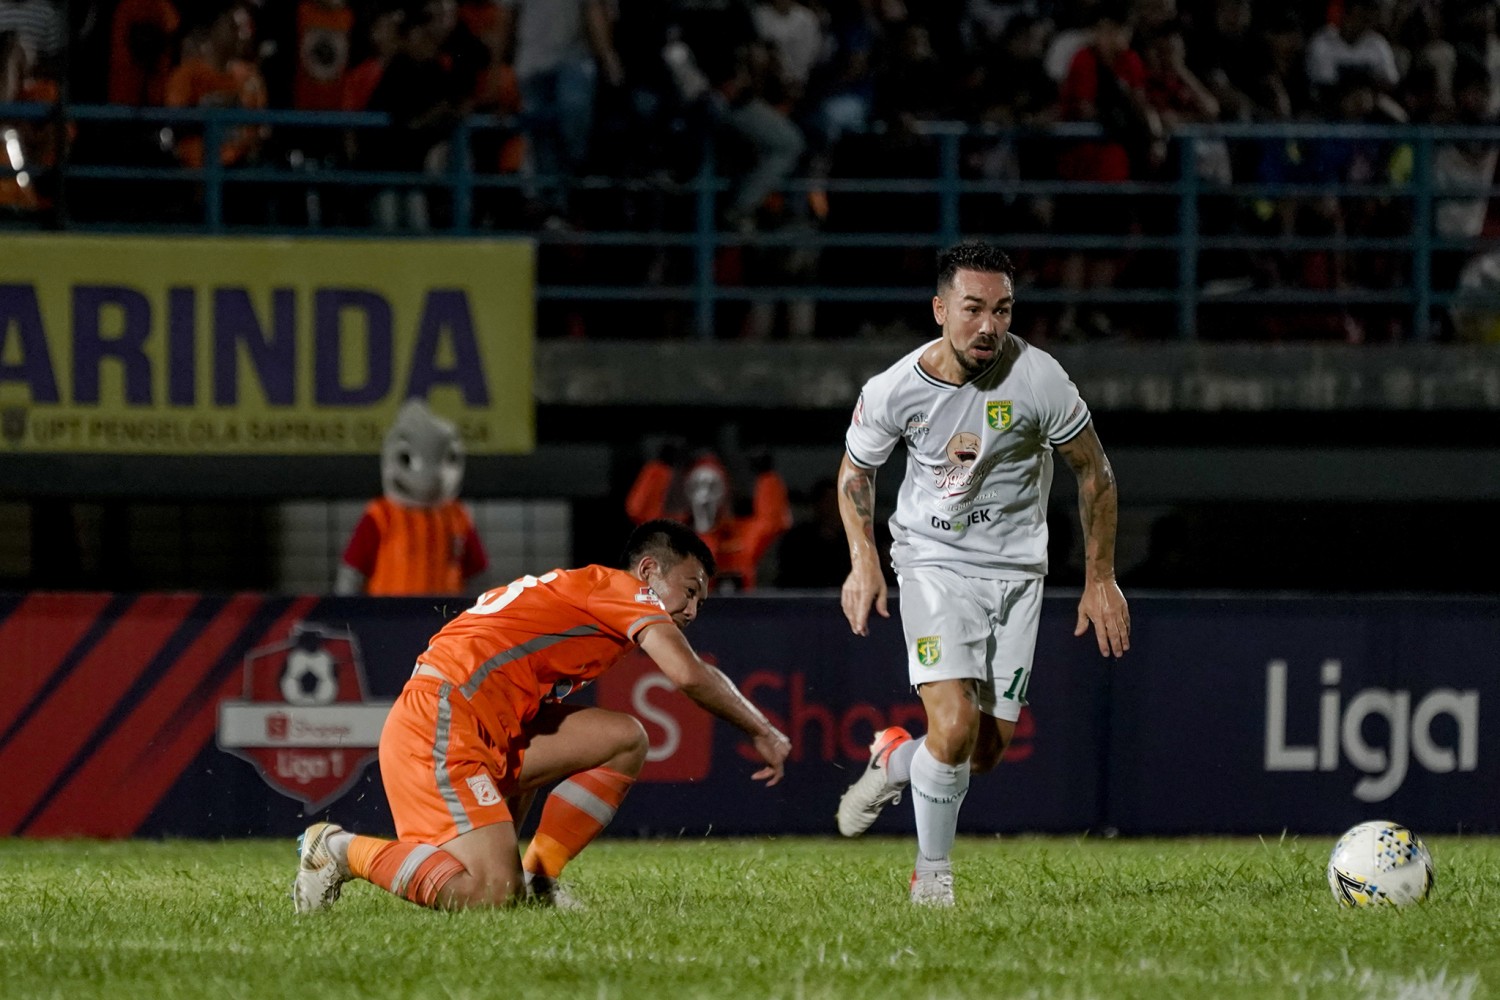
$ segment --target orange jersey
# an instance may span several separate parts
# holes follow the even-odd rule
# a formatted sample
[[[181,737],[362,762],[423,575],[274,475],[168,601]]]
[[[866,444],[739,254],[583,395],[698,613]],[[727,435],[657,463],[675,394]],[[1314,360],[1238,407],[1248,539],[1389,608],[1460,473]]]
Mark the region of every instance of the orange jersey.
[[[214,103],[248,109],[264,109],[267,105],[265,84],[256,65],[239,60],[231,60],[222,72],[200,57],[191,57],[184,60],[167,79],[165,96],[167,106],[190,108]],[[259,147],[260,131],[254,125],[229,130],[220,147],[220,160],[225,165],[236,165],[248,157]],[[204,160],[204,141],[194,125],[191,134],[179,135],[176,145],[177,158],[186,166],[200,168]]]
[[[496,742],[520,734],[545,700],[561,697],[596,678],[632,649],[647,626],[672,622],[655,593],[639,579],[625,571],[594,565],[577,569],[555,570],[540,577],[527,576],[484,594],[475,605],[445,625],[432,639],[417,661],[437,671],[459,690]]]
[[[366,593],[373,596],[461,594],[465,580],[485,570],[488,559],[466,507],[454,500],[433,508],[408,507],[383,497],[369,503],[344,552],[343,561],[367,577]]]

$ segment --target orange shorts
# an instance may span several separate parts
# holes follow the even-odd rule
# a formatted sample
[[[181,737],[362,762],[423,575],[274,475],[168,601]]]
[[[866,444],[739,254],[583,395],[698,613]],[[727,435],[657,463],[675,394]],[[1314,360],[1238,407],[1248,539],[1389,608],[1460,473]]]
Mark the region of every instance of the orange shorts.
[[[524,739],[496,742],[487,738],[471,707],[450,682],[422,675],[409,679],[390,711],[380,737],[379,760],[383,784],[400,841],[440,845],[476,828],[513,820],[505,799],[515,793],[524,755]]]

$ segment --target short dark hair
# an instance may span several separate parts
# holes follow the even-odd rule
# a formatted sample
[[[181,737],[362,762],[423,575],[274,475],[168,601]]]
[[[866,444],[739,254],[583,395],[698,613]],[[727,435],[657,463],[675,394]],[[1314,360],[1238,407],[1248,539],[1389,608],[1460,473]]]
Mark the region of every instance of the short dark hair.
[[[693,529],[683,523],[668,519],[656,519],[642,524],[635,528],[627,541],[622,560],[622,568],[633,569],[640,559],[648,555],[655,557],[668,570],[684,558],[694,557],[703,565],[706,575],[711,578],[716,572],[715,560],[709,547]]]
[[[938,256],[937,281],[937,290],[940,295],[950,287],[957,272],[963,270],[1005,274],[1014,285],[1016,277],[1015,267],[1006,253],[997,247],[981,241],[966,241],[943,250]]]

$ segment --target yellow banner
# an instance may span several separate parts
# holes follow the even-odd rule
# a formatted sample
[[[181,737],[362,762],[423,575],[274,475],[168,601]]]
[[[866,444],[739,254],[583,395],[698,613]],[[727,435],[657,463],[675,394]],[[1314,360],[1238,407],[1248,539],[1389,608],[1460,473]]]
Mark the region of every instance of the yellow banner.
[[[523,453],[533,449],[534,253],[524,241],[497,242],[101,237],[0,235],[0,452],[253,455],[374,453],[403,401],[417,396],[458,425],[472,454]]]

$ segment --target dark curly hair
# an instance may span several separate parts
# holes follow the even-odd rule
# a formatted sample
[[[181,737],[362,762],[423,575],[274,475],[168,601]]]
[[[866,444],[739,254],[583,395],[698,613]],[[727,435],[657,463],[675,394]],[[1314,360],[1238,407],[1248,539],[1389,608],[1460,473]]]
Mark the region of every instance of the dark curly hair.
[[[943,250],[939,255],[937,271],[937,291],[940,296],[950,287],[957,272],[963,270],[1005,274],[1014,285],[1016,277],[1015,267],[1006,253],[994,245],[979,241],[966,241]]]

